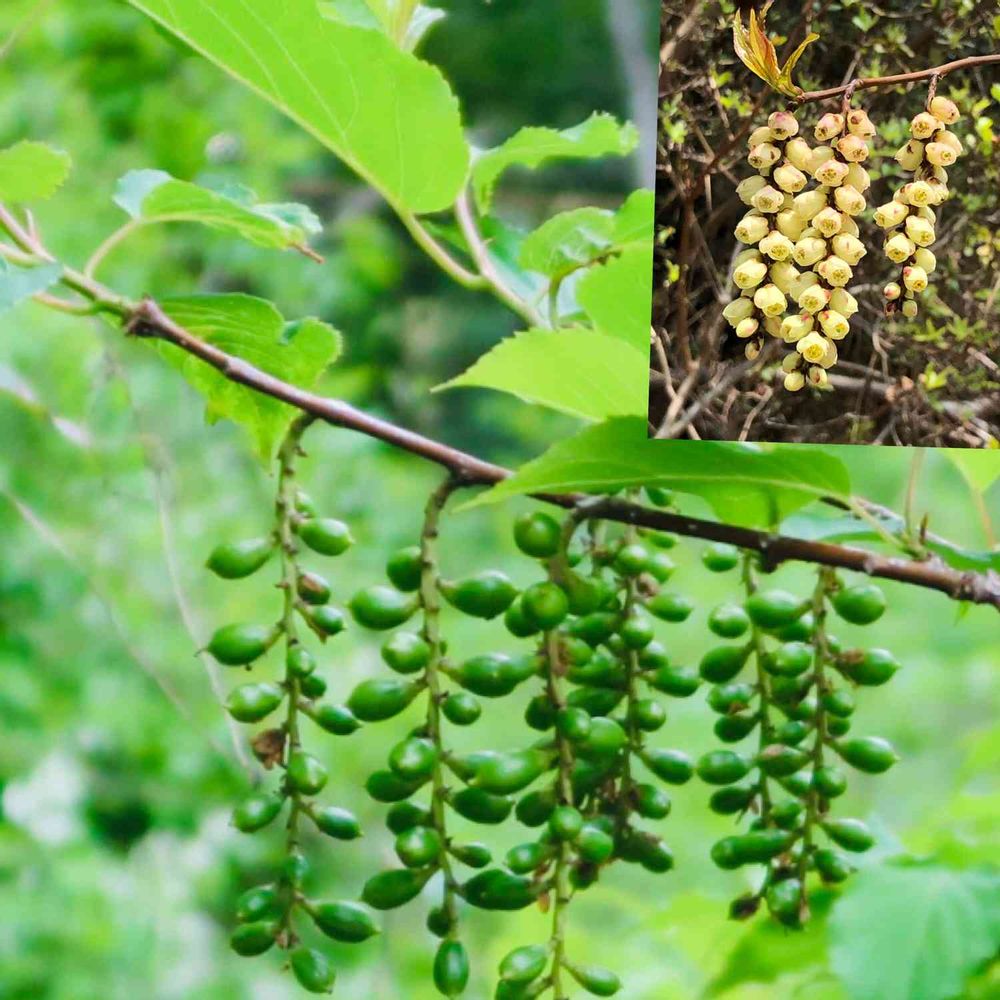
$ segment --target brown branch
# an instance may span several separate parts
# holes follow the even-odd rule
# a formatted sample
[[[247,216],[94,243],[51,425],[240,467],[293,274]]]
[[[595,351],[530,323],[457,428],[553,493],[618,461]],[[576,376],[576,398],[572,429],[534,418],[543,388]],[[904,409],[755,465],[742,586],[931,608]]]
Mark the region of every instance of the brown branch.
[[[614,498],[594,497],[577,494],[535,494],[536,498],[569,509],[585,504],[588,516],[730,544],[759,553],[770,569],[786,561],[803,561],[849,570],[939,591],[954,599],[1000,607],[1000,573],[959,573],[937,558],[917,562],[835,544],[798,539],[650,508]],[[230,380],[287,403],[327,423],[366,434],[446,467],[465,485],[493,485],[511,476],[509,470],[360,411],[341,401],[319,396],[284,382],[204,342],[170,319],[155,302],[147,298],[136,308],[126,327],[132,335],[151,337],[169,342],[206,362]]]
[[[930,78],[938,78],[952,72],[976,66],[1000,62],[1000,53],[967,57],[925,70],[889,76],[857,79],[845,85],[820,91],[804,92],[798,95],[794,100],[799,104],[809,103],[839,96],[847,92],[849,88],[856,90],[898,85]]]

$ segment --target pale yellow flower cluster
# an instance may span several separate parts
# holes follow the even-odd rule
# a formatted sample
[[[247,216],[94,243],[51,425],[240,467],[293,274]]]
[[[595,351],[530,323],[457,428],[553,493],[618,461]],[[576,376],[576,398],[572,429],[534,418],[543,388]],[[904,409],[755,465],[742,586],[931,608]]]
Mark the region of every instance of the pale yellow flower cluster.
[[[820,388],[828,383],[827,371],[838,360],[836,343],[848,334],[850,317],[858,311],[858,303],[846,289],[853,276],[853,268],[866,253],[855,218],[865,210],[870,177],[862,165],[869,155],[868,141],[876,131],[864,110],[850,110],[847,115],[825,114],[815,128],[815,149],[798,135],[799,125],[791,112],[777,112],[750,135],[748,161],[759,173],[739,183],[736,193],[749,209],[735,229],[736,238],[749,247],[737,256],[732,279],[742,294],[722,311],[738,336],[746,340],[746,356],[752,359],[761,352],[764,334],[774,336],[793,348],[782,361],[785,388],[796,392],[808,382]]]
[[[911,139],[895,153],[895,158],[913,177],[896,191],[891,202],[881,206],[874,213],[874,222],[886,231],[883,253],[893,262],[901,265],[900,280],[889,282],[883,290],[892,312],[899,307],[906,318],[916,317],[918,310],[915,296],[925,290],[937,260],[929,248],[935,239],[936,214],[933,210],[949,196],[946,167],[954,163],[963,150],[961,140],[946,128],[960,118],[958,107],[947,98],[935,96],[929,103],[927,110],[915,116],[910,123]]]

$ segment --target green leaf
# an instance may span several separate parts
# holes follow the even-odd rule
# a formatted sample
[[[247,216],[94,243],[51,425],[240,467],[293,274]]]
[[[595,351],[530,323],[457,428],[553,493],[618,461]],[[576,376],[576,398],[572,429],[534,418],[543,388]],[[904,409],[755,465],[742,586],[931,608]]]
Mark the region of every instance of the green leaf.
[[[340,354],[342,341],[339,333],[317,319],[310,318],[287,323],[271,302],[245,295],[228,294],[184,297],[164,300],[160,305],[172,319],[199,338],[230,354],[243,359],[261,370],[306,390],[313,388],[324,371]],[[208,401],[206,416],[211,423],[225,418],[243,425],[251,435],[261,458],[266,461],[272,456],[277,442],[287,429],[297,412],[293,407],[232,382],[215,369],[171,344],[159,344],[160,351]]]
[[[23,141],[0,151],[0,200],[12,203],[25,203],[48,199],[63,185],[71,170],[71,158],[63,151],[42,143],[30,141]]]
[[[852,997],[867,1000],[943,1000],[960,995],[966,978],[983,962],[995,955],[1000,944],[1000,874],[993,870],[956,871],[933,864],[901,864],[868,868],[856,874],[833,910],[830,922],[831,964]]]
[[[980,494],[985,494],[1000,477],[1000,454],[993,450],[946,449],[942,452],[958,469],[973,490]]]
[[[314,0],[211,0],[128,0],[133,5],[297,122],[372,185],[398,210],[416,213],[437,211],[451,206],[466,180],[469,155],[457,102],[440,71],[398,48],[385,34],[325,18]]]
[[[298,205],[273,205],[257,204],[253,193],[243,188],[234,188],[224,193],[213,191],[195,184],[175,179],[165,172],[157,170],[136,170],[128,173],[119,180],[113,200],[133,218],[149,224],[176,222],[198,223],[266,248],[283,249],[304,245],[307,237],[320,231],[319,221],[308,207]]]
[[[527,237],[522,247],[519,263],[524,268],[556,278],[560,278],[599,259],[638,243],[652,245],[654,197],[651,191],[641,190],[633,193],[617,213],[592,207],[585,207],[554,216]]]
[[[598,329],[609,335],[622,339],[648,355],[652,300],[652,246],[627,250],[607,263],[592,268],[580,281],[576,289],[577,300]]]
[[[529,403],[540,404],[584,419],[599,420],[612,416],[646,412],[646,358],[619,340],[589,329],[565,328],[557,330],[530,330],[503,341],[462,374],[437,388],[475,387],[490,388],[510,393]]]
[[[607,493],[638,486],[657,486],[702,497],[722,521],[746,526],[771,527],[796,510],[823,497],[836,497],[846,502],[850,496],[850,481],[844,464],[819,449],[800,446],[775,446],[767,449],[724,442],[657,442],[648,440],[645,418],[619,416],[559,443],[466,506],[495,502],[517,495],[539,492],[570,492]]]
[[[0,314],[31,298],[35,294],[45,291],[56,284],[62,276],[63,268],[59,263],[51,263],[23,269],[15,267],[0,258]]]
[[[627,156],[638,144],[638,130],[630,123],[622,124],[608,114],[595,114],[579,125],[562,131],[541,127],[525,127],[498,147],[484,152],[476,160],[472,169],[472,180],[475,197],[480,210],[485,213],[489,211],[497,181],[509,167],[518,166],[534,169],[554,159],[577,158],[593,159],[611,155]]]

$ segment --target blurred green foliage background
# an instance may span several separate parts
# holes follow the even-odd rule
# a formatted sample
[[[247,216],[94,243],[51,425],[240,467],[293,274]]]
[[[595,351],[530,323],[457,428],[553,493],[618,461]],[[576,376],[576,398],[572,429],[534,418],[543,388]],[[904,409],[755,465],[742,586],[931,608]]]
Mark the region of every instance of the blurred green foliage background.
[[[0,996],[1,1000],[281,999],[298,993],[272,960],[238,960],[226,946],[235,894],[266,877],[278,857],[279,837],[244,837],[227,826],[231,805],[247,788],[211,678],[193,652],[219,623],[272,618],[278,596],[260,580],[223,584],[201,568],[215,542],[258,534],[269,524],[272,482],[233,426],[205,427],[200,399],[151,353],[94,325],[27,307],[0,322]],[[80,260],[121,220],[109,197],[116,178],[130,168],[154,166],[193,180],[221,176],[252,186],[267,200],[307,199],[324,217],[323,267],[180,229],[143,233],[108,265],[108,281],[132,294],[239,289],[274,298],[289,316],[315,312],[344,330],[348,352],[322,389],[502,462],[533,454],[571,425],[486,393],[427,394],[515,325],[491,300],[457,291],[426,262],[368,193],[307,137],[117,2],[83,4],[53,4],[0,60],[0,145],[28,136],[70,149],[77,167],[64,194],[38,214],[45,236],[66,259]],[[907,665],[890,688],[865,693],[860,729],[893,738],[905,759],[884,779],[854,781],[848,806],[880,831],[879,859],[906,849],[960,867],[998,858],[1000,662],[995,611],[960,610],[938,595],[895,586],[880,633]],[[616,870],[573,908],[572,948],[624,972],[628,1000],[687,1000],[708,991],[727,998],[846,997],[832,975],[824,920],[804,937],[727,922],[725,902],[739,891],[740,876],[713,871],[706,851],[729,823],[708,813],[705,787],[680,788],[664,830],[678,857],[678,871],[662,879]],[[632,95],[607,27],[611,13],[647,19],[651,66],[656,16],[651,4],[581,0],[454,3],[425,52],[446,68],[480,142],[489,145],[527,123],[571,125],[597,109],[628,115]],[[325,510],[350,522],[359,543],[333,573],[341,601],[362,581],[378,580],[387,553],[413,541],[435,470],[354,435],[317,429],[311,434],[306,486]],[[330,799],[356,811],[367,831],[364,840],[319,851],[317,895],[355,897],[366,874],[391,861],[391,838],[362,783],[409,725],[406,717],[345,739],[315,738],[313,748],[331,767]],[[432,996],[428,975],[432,949],[418,901],[384,919],[385,934],[361,947],[340,949],[339,996],[416,1000]],[[505,212],[524,224],[583,201],[617,204],[643,174],[641,161],[551,170],[507,187]],[[455,573],[498,565],[526,584],[534,568],[512,554],[508,526],[518,506],[454,516],[444,526],[445,567]],[[961,476],[942,456],[933,456],[917,497],[936,527],[968,546],[986,548],[987,519],[1000,513],[996,489],[980,515]],[[499,918],[473,913],[469,920],[476,967],[470,997],[484,998],[499,956],[540,934],[542,916],[528,911]],[[679,661],[692,660],[705,643],[704,617],[731,584],[701,569],[697,545],[682,547],[677,583],[700,602],[695,618],[665,636]],[[906,456],[844,449],[861,494],[898,507],[905,485]],[[377,641],[356,631],[328,645],[323,668],[337,697],[378,668]],[[709,714],[700,696],[677,705],[663,739],[696,753],[711,747]],[[468,654],[509,643],[501,629],[450,616],[444,620],[454,648]],[[466,747],[506,747],[508,704],[458,736]],[[35,4],[18,0],[0,9],[0,38],[6,38]],[[985,972],[967,997],[998,996],[1000,985]],[[790,568],[781,580],[806,587],[807,573]]]

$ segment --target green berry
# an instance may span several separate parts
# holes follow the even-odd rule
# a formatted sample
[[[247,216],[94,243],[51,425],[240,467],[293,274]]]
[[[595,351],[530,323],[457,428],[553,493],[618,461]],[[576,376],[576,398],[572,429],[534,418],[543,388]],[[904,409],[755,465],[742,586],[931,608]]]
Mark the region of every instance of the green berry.
[[[487,910],[510,911],[522,909],[535,902],[539,891],[530,878],[523,876],[510,874],[498,869],[490,869],[476,875],[463,885],[463,895],[469,904],[478,908]]]
[[[847,780],[842,771],[833,766],[825,765],[814,770],[812,781],[812,785],[823,797],[830,799],[838,797],[847,790]]]
[[[739,674],[743,667],[749,652],[747,648],[735,646],[718,646],[705,653],[699,664],[699,674],[704,680],[717,684],[724,683],[731,680]]]
[[[694,609],[694,603],[687,597],[677,593],[661,592],[646,603],[647,611],[664,621],[675,623],[683,622],[690,616]]]
[[[346,626],[344,614],[340,609],[329,605],[322,605],[311,609],[309,613],[309,619],[313,626],[325,637],[332,637],[342,632]]]
[[[624,749],[628,742],[628,736],[623,727],[613,720],[608,718],[599,716],[591,719],[591,725],[587,737],[578,747],[578,753],[589,758],[610,759]]]
[[[562,841],[572,841],[576,839],[583,827],[583,816],[574,806],[565,805],[555,808],[548,820],[549,829],[553,836]]]
[[[741,606],[734,604],[722,604],[713,609],[710,613],[708,619],[709,629],[715,634],[723,638],[733,639],[742,636],[750,628],[750,619],[746,612]]]
[[[286,666],[288,670],[294,677],[303,678],[313,673],[317,666],[316,660],[309,651],[299,644],[294,644],[288,650],[286,656]]]
[[[857,737],[836,743],[836,750],[846,762],[858,770],[872,774],[884,773],[900,759],[891,744],[886,740],[879,737]]]
[[[852,715],[855,709],[854,697],[846,687],[827,692],[822,696],[821,703],[824,709],[829,713],[840,718],[847,718]]]
[[[481,703],[472,695],[465,692],[457,691],[448,694],[441,703],[441,710],[445,717],[454,724],[464,726],[473,724],[480,718],[482,711]]]
[[[421,585],[423,566],[422,554],[419,546],[410,546],[397,551],[390,556],[386,566],[386,573],[391,583],[400,591],[406,593],[417,591]]]
[[[365,884],[362,893],[362,900],[374,909],[381,910],[394,909],[404,905],[418,895],[432,873],[431,871],[420,871],[404,868],[379,873],[369,878]]]
[[[750,705],[756,694],[756,690],[753,685],[745,683],[730,683],[714,686],[709,692],[707,703],[711,709],[720,714],[730,714],[742,711]]]
[[[791,746],[796,746],[803,742],[812,730],[812,726],[803,720],[790,719],[781,724],[775,731],[776,742]]]
[[[557,627],[566,617],[569,612],[569,599],[561,587],[550,581],[544,581],[533,585],[524,590],[520,597],[521,607],[526,619],[540,630],[548,631]]]
[[[792,830],[797,828],[801,816],[805,809],[800,801],[791,799],[773,805],[770,813],[771,819],[781,830]]]
[[[366,792],[376,801],[386,803],[395,803],[406,799],[413,795],[424,783],[426,779],[412,779],[404,778],[388,768],[371,773],[365,783]]]
[[[404,624],[414,613],[419,605],[418,599],[414,596],[408,596],[393,588],[381,585],[375,585],[360,591],[354,595],[349,603],[350,611],[357,622],[364,627],[374,630],[388,630]]]
[[[436,988],[445,997],[459,996],[466,988],[470,973],[468,956],[465,948],[461,942],[453,940],[443,940],[438,948],[433,965],[433,977]]]
[[[511,693],[518,684],[516,668],[511,658],[505,654],[493,654],[487,653],[470,658],[453,670],[455,680],[470,691],[484,697],[503,697]]]
[[[497,825],[505,821],[513,808],[513,800],[504,796],[495,795],[478,788],[465,788],[451,794],[448,801],[454,810],[467,819],[480,824]]]
[[[661,728],[666,723],[666,711],[660,702],[651,698],[637,699],[630,707],[629,718],[638,728],[646,732],[653,732]]]
[[[459,611],[470,616],[489,620],[505,612],[517,595],[517,590],[506,575],[497,571],[486,571],[458,582],[440,581],[440,589],[446,600]]]
[[[302,678],[299,682],[299,686],[300,690],[305,697],[311,699],[322,697],[325,693],[327,689],[327,685],[324,679],[318,673],[314,673]]]
[[[689,697],[699,688],[701,681],[696,671],[691,668],[669,665],[660,667],[647,677],[649,684],[657,690],[674,697]]]
[[[263,828],[273,821],[280,811],[284,801],[281,796],[268,793],[262,793],[249,796],[237,805],[233,812],[232,823],[240,831],[246,833],[253,833]]]
[[[402,777],[411,781],[426,778],[431,774],[437,761],[437,749],[431,741],[423,738],[412,737],[396,745],[389,754],[389,764],[393,771]]]
[[[692,776],[694,772],[694,767],[689,757],[681,751],[664,749],[647,749],[642,752],[641,758],[648,768],[660,779],[670,784],[679,785],[686,783]]]
[[[549,949],[548,945],[533,945],[520,947],[508,953],[501,961],[499,967],[499,976],[504,983],[515,984],[527,984],[538,978],[545,970],[548,961]]]
[[[556,727],[562,736],[574,743],[581,743],[587,740],[590,734],[592,724],[591,715],[582,708],[568,707],[558,711],[556,719]]]
[[[460,862],[470,867],[478,869],[486,867],[492,860],[492,853],[486,845],[478,842],[464,844],[450,844],[448,848],[450,854]]]
[[[553,759],[552,754],[535,748],[527,750],[492,754],[481,763],[475,770],[471,785],[490,793],[501,795],[513,793],[524,789],[550,767]]]
[[[839,852],[831,849],[818,849],[813,856],[813,862],[823,881],[829,883],[839,883],[845,881],[854,870],[845,856]]]
[[[722,742],[735,743],[740,741],[756,728],[759,722],[759,716],[753,713],[741,713],[741,714],[721,716],[714,724],[713,731]]]
[[[308,911],[317,927],[328,937],[346,943],[360,943],[379,933],[378,928],[366,910],[355,902],[321,902],[309,904]]]
[[[296,583],[296,591],[299,597],[309,605],[324,605],[330,599],[332,591],[328,582],[318,574],[310,572],[299,573]]]
[[[879,619],[886,609],[886,599],[880,588],[873,584],[862,584],[837,591],[832,600],[833,607],[839,616],[849,623],[860,625],[868,625]]]
[[[802,750],[795,747],[775,743],[767,746],[757,755],[757,762],[760,768],[771,777],[786,777],[802,769],[809,762],[809,754]]]
[[[573,621],[570,626],[570,631],[572,635],[595,647],[609,639],[617,628],[619,616],[611,612],[593,612]]]
[[[354,540],[347,525],[338,520],[309,518],[298,526],[298,536],[306,546],[319,554],[330,556],[339,556],[350,548]]]
[[[274,885],[263,885],[249,889],[240,896],[236,902],[235,913],[237,920],[242,923],[249,923],[279,917],[281,908],[280,900]]]
[[[237,954],[244,957],[256,956],[264,953],[273,946],[279,929],[278,921],[256,921],[251,923],[244,924],[236,928],[230,938],[230,945]]]
[[[430,645],[419,635],[407,632],[397,632],[385,641],[381,648],[382,659],[391,669],[401,674],[410,674],[422,671],[430,663],[432,652]]]
[[[712,572],[723,572],[731,570],[739,564],[740,552],[735,546],[725,543],[713,543],[706,548],[702,554],[703,565]]]
[[[284,691],[279,685],[268,683],[242,685],[231,691],[227,698],[225,706],[230,715],[239,722],[251,723],[260,721],[270,714],[280,705],[284,698]]]
[[[273,537],[264,537],[235,543],[219,545],[212,551],[206,564],[208,569],[220,577],[229,580],[248,577],[265,565],[275,550],[275,545]]]
[[[674,493],[670,490],[661,487],[647,486],[644,489],[649,501],[655,506],[663,508],[672,506],[675,502]]]
[[[429,811],[411,802],[401,801],[392,805],[389,809],[386,816],[386,824],[391,833],[398,834],[417,825],[431,825],[432,819]]]
[[[892,678],[901,665],[889,650],[874,648],[862,654],[844,654],[838,662],[846,675],[858,684],[868,686],[880,686]]]
[[[519,822],[528,827],[537,827],[546,823],[556,805],[555,799],[551,790],[539,790],[530,793],[521,798],[517,804],[516,815]]]
[[[835,843],[847,850],[860,853],[869,850],[874,844],[876,840],[866,825],[858,819],[833,819],[822,823],[822,828]]]
[[[649,552],[642,544],[634,543],[622,547],[615,556],[613,563],[615,570],[623,576],[636,576],[645,571],[649,561]]]
[[[529,556],[542,559],[554,556],[559,549],[561,538],[561,529],[559,523],[548,514],[536,511],[519,516],[514,523],[514,539],[517,546],[523,553]]]
[[[741,755],[729,750],[717,750],[704,754],[699,760],[696,767],[696,772],[701,779],[707,783],[715,785],[725,785],[734,784],[746,776],[750,769],[750,762]]]
[[[373,678],[362,682],[355,687],[348,700],[348,707],[355,717],[364,722],[375,722],[391,718],[402,712],[413,700],[422,688],[420,684],[393,678]]]
[[[804,601],[783,590],[757,591],[748,598],[745,607],[753,623],[762,628],[770,630],[779,629],[791,626],[806,613],[809,605],[808,601]]]
[[[601,997],[609,997],[615,995],[621,988],[621,983],[618,977],[611,971],[598,966],[588,965],[581,966],[575,963],[567,963],[567,968],[575,980],[590,994]]]
[[[505,862],[508,868],[516,874],[527,874],[536,870],[552,855],[553,849],[550,845],[539,842],[530,842],[515,846],[508,851],[505,857]]]
[[[315,807],[310,811],[311,817],[319,830],[325,834],[339,840],[349,841],[359,838],[362,834],[360,825],[354,814],[345,809],[333,806]]]
[[[535,635],[539,632],[539,628],[530,620],[525,612],[520,594],[510,605],[504,613],[504,624],[508,631],[517,638],[525,638]]]
[[[634,786],[635,810],[643,817],[656,820],[665,818],[670,813],[672,805],[669,795],[657,786],[647,783],[642,783]]]
[[[301,946],[294,949],[288,957],[293,974],[298,982],[307,992],[319,994],[331,993],[335,984],[336,973],[329,959],[317,950]]]
[[[801,911],[803,902],[802,893],[802,884],[798,879],[789,878],[770,884],[766,894],[766,900],[769,911],[778,921],[787,926],[798,927],[801,923]]]
[[[640,650],[646,647],[653,640],[655,632],[653,624],[647,616],[639,611],[633,611],[619,626],[618,633],[627,648],[631,650]]]
[[[614,851],[614,839],[607,832],[592,824],[587,823],[583,826],[576,838],[576,846],[579,856],[585,861],[592,864],[602,864],[610,858]]]
[[[709,803],[711,810],[721,815],[730,815],[745,811],[756,795],[756,790],[751,787],[728,786],[720,788],[712,794]]]
[[[396,853],[406,867],[417,869],[433,864],[440,857],[443,847],[443,841],[438,831],[431,827],[423,826],[415,826],[399,834],[395,842]]]
[[[265,626],[249,624],[231,624],[218,629],[213,635],[206,648],[209,653],[222,664],[230,666],[240,666],[249,664],[264,654],[274,642],[279,634],[276,629]]]
[[[327,769],[312,755],[303,751],[294,751],[287,762],[286,776],[290,785],[295,791],[307,795],[315,795],[324,787],[328,779]]]
[[[350,735],[359,729],[361,724],[349,709],[345,706],[326,704],[321,704],[312,709],[311,716],[316,723],[324,730],[335,735],[346,736]]]
[[[767,663],[767,668],[770,673],[781,676],[792,677],[799,676],[812,666],[814,654],[811,646],[801,642],[787,642],[777,648]]]
[[[426,927],[433,935],[439,938],[445,938],[450,934],[453,928],[452,920],[447,908],[442,905],[431,908],[426,919]]]
[[[663,552],[654,552],[649,558],[646,570],[658,583],[662,584],[667,582],[675,572],[676,568],[676,564],[672,558]]]

